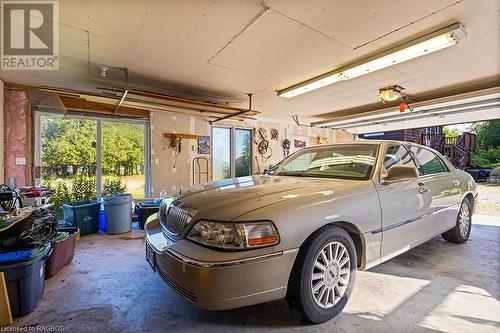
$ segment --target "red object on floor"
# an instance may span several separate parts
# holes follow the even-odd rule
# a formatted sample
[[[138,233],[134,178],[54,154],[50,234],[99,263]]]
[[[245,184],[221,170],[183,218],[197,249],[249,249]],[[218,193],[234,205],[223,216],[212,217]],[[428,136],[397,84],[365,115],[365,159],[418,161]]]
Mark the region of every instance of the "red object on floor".
[[[69,232],[71,235],[61,240],[53,241],[51,243],[53,252],[49,258],[46,263],[45,270],[45,279],[49,278],[56,274],[64,267],[70,263],[73,259],[75,251],[76,243],[77,238],[79,233],[79,229],[75,227],[62,227],[57,230],[62,231]]]

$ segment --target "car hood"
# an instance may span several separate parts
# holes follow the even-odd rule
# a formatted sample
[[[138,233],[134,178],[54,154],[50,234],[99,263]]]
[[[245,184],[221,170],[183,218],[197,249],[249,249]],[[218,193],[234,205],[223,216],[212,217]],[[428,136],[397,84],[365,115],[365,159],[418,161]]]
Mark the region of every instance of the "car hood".
[[[181,190],[176,196],[182,206],[197,210],[197,218],[205,218],[214,220],[231,221],[244,214],[260,208],[288,200],[298,200],[304,198],[312,199],[311,196],[323,197],[327,195],[333,195],[333,191],[355,181],[345,180],[301,177],[255,175],[218,181]]]

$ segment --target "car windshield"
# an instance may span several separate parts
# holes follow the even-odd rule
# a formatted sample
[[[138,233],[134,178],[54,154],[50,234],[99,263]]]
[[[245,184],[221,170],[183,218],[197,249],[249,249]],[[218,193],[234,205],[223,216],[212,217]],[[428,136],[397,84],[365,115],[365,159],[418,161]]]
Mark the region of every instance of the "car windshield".
[[[366,180],[370,178],[375,163],[378,146],[371,144],[362,145],[360,144],[351,145],[343,144],[341,145],[313,147],[300,150],[282,161],[274,169],[273,175],[286,176],[310,177]]]

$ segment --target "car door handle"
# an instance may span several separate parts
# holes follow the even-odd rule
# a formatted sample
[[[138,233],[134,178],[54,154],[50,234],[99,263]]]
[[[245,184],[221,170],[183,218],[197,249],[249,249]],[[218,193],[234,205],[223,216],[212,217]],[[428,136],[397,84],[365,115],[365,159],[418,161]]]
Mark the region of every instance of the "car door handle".
[[[418,191],[421,195],[422,194],[426,193],[430,191],[430,187],[426,186],[422,186],[418,188]]]
[[[459,186],[460,185],[460,181],[455,179],[453,181],[452,179],[452,184],[456,186]]]

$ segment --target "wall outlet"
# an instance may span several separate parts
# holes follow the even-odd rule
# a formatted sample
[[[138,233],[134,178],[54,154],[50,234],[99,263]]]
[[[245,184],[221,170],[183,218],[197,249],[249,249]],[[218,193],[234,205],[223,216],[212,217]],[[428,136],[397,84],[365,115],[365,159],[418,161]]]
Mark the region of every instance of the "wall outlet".
[[[26,158],[24,157],[16,157],[15,160],[15,164],[18,165],[22,165],[22,166],[26,165]]]
[[[155,165],[159,165],[160,163],[160,159],[158,158],[157,157],[154,161]]]

